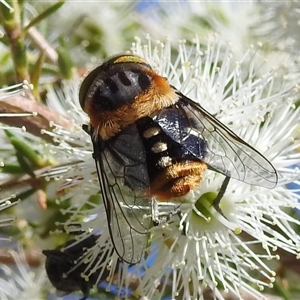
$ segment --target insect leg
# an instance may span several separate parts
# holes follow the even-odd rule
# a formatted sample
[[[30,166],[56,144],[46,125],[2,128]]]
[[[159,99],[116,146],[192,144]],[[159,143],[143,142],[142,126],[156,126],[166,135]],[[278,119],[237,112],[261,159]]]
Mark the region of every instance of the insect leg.
[[[152,199],[152,218],[153,226],[157,226],[164,223],[168,222],[170,220],[175,216],[178,216],[180,220],[182,216],[181,208],[180,210],[180,208],[181,204],[175,208],[164,217],[160,218],[159,213],[159,211],[157,201],[156,199]]]
[[[222,198],[223,197],[229,183],[230,177],[226,176],[216,197],[213,201],[212,204],[213,206],[216,210],[219,213],[223,216],[225,217],[219,205]]]
[[[152,213],[152,218],[153,226],[157,226],[162,222],[159,219],[159,213],[157,201],[156,199],[152,198],[152,204],[151,211],[152,209],[151,215]]]
[[[167,222],[173,218],[174,216],[178,216],[179,219],[181,219],[183,214],[182,213],[181,209],[180,208],[181,204],[180,204],[169,213],[168,214],[165,219],[165,222]]]
[[[93,148],[94,150],[92,155],[93,159],[98,160],[99,158],[98,152],[97,149],[97,143],[94,141],[93,136],[93,129],[90,125],[86,124],[84,124],[83,123],[82,128],[85,132],[91,136],[92,140]]]
[[[86,124],[84,124],[83,123],[82,128],[87,134],[91,135],[91,130],[90,125]]]

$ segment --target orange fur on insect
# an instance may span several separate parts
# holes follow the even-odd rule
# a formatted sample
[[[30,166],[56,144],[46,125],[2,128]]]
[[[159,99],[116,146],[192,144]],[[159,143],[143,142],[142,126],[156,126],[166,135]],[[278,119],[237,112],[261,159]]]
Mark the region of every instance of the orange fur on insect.
[[[152,78],[151,86],[143,93],[137,96],[131,104],[127,104],[111,112],[103,112],[95,111],[92,104],[93,99],[87,99],[85,106],[85,112],[89,115],[91,126],[95,129],[95,133],[99,135],[104,141],[115,135],[129,125],[134,123],[139,119],[151,115],[156,111],[174,104],[178,101],[178,97],[173,88],[171,87],[166,79],[147,69],[146,73]]]
[[[202,173],[207,169],[207,165],[203,162],[199,161],[186,161],[182,162],[176,163],[162,170],[155,178],[151,184],[151,194],[155,196],[158,200],[163,201],[167,201],[174,197],[180,197],[185,195],[191,190],[198,186],[202,178]]]

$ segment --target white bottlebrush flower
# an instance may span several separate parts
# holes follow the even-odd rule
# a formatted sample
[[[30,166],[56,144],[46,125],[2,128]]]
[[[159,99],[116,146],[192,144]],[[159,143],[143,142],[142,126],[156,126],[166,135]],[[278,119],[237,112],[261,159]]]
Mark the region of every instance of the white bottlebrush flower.
[[[204,299],[206,291],[212,292],[212,298],[223,299],[226,292],[241,296],[244,292],[256,298],[264,297],[253,286],[257,286],[259,290],[271,285],[275,275],[267,261],[273,258],[278,259],[275,249],[280,248],[296,255],[299,248],[299,238],[292,226],[298,222],[287,212],[298,206],[296,190],[288,190],[284,185],[293,181],[299,186],[299,175],[291,166],[300,159],[297,128],[299,124],[299,110],[294,107],[294,95],[296,88],[288,75],[288,67],[279,69],[275,66],[268,72],[259,76],[255,72],[259,62],[254,48],[249,49],[241,61],[236,61],[228,46],[221,44],[217,38],[211,38],[203,47],[197,40],[187,46],[183,40],[179,45],[178,56],[172,57],[170,42],[153,44],[150,40],[147,45],[142,46],[139,40],[133,45],[132,52],[144,57],[159,74],[168,78],[171,84],[203,107],[268,158],[279,172],[279,183],[275,189],[268,190],[231,179],[220,205],[225,217],[219,214],[210,206],[221,185],[224,176],[209,170],[205,173],[199,187],[186,196],[180,207],[181,215],[171,217],[170,221],[151,229],[152,254],[156,256],[150,265],[149,260],[140,262],[136,267],[145,270],[133,272],[138,284],[132,285],[133,277],[127,274],[127,265],[122,273],[118,273],[118,257],[112,250],[104,207],[99,194],[99,185],[94,162],[90,137],[82,130],[81,125],[88,123],[88,118],[81,110],[78,100],[78,81],[66,86],[63,94],[48,88],[48,104],[69,120],[69,128],[53,123],[53,130],[42,130],[42,134],[52,138],[54,142],[42,147],[56,161],[38,177],[52,182],[47,191],[49,198],[56,199],[56,203],[61,204],[61,212],[65,217],[65,221],[57,222],[57,227],[68,232],[91,231],[102,234],[97,241],[98,245],[85,262],[87,267],[81,276],[86,277],[97,268],[109,268],[107,291],[113,288],[112,282],[119,288],[130,286],[136,295],[152,299],[166,294],[179,299]],[[167,214],[179,203],[158,203],[159,214]],[[109,255],[97,265],[91,264],[102,252]],[[277,78],[286,71],[286,76]],[[29,140],[30,134],[23,132]]]
[[[92,157],[90,137],[82,130],[82,124],[88,121],[77,103],[72,102],[77,98],[77,90],[79,83],[75,78],[70,84],[65,86],[64,94],[60,94],[49,87],[48,94],[48,108],[35,104],[35,112],[27,113],[26,110],[33,102],[25,97],[20,99],[30,86],[23,84],[2,89],[0,95],[5,102],[1,107],[2,111],[6,109],[6,105],[17,105],[19,100],[24,104],[19,109],[25,111],[21,113],[1,113],[0,118],[14,119],[18,127],[24,121],[23,117],[28,117],[30,126],[42,113],[45,118],[52,117],[51,110],[56,111],[56,122],[44,129],[42,123],[37,137],[27,131],[26,125],[19,128],[1,124],[1,164],[0,183],[2,191],[0,202],[0,208],[3,212],[0,218],[0,226],[9,225],[14,221],[13,225],[17,227],[27,239],[36,241],[35,229],[30,228],[37,226],[42,230],[54,218],[53,213],[60,209],[60,215],[65,216],[66,222],[58,222],[51,224],[52,228],[58,228],[49,235],[55,237],[55,233],[72,232],[71,237],[79,236],[78,232],[83,232],[81,239],[86,237],[85,230],[90,231],[88,221],[93,219],[92,207],[98,212],[101,208],[99,195],[93,196],[99,192],[99,186],[96,180],[95,165]],[[19,263],[18,255],[13,252],[22,278],[9,267],[4,265],[2,267],[7,276],[0,281],[0,299],[34,299],[35,296],[42,299],[36,288],[43,289],[47,277],[44,271],[39,273],[39,280],[34,279],[35,273],[24,263]],[[78,261],[78,267],[84,274],[82,275],[83,281],[97,271],[96,275],[105,279],[111,274],[107,272],[108,264],[112,265],[112,273],[118,268],[118,261],[111,262],[112,244],[107,240],[109,233],[105,232],[105,228],[98,224],[101,229],[101,236],[97,239],[102,248],[97,247],[88,255],[84,257],[84,261]],[[27,197],[24,202],[18,201],[18,195],[35,189],[40,186],[45,194],[45,203],[39,207],[34,205],[39,198],[39,192],[35,193],[34,197]],[[20,168],[16,174],[11,166],[17,166],[20,162],[17,157],[19,153],[27,159],[28,166],[32,167],[31,174],[26,174],[27,168]],[[47,243],[43,246],[46,250],[56,248],[57,243]],[[32,157],[25,153],[29,144],[36,157]],[[11,211],[5,215],[7,209],[16,203],[20,203],[14,209],[12,218]],[[102,222],[107,227],[103,208]],[[41,165],[32,164],[41,157]],[[32,296],[26,288],[26,283],[32,291]],[[61,120],[68,120],[68,123],[58,124]],[[39,182],[38,186],[31,185],[31,182]],[[11,132],[9,136],[5,135],[5,131]],[[62,295],[67,293],[62,289]],[[49,284],[48,289],[44,293],[49,293]],[[76,291],[76,287],[69,289]],[[25,255],[21,250],[20,255]],[[81,251],[77,251],[78,257]]]
[[[255,16],[258,12],[258,7],[254,1],[216,1],[204,1],[200,3],[197,1],[172,1],[172,5],[165,1],[159,1],[157,4],[142,12],[142,14],[137,16],[140,23],[145,29],[146,32],[150,32],[153,37],[160,39],[164,38],[166,34],[171,37],[173,41],[180,40],[183,36],[188,39],[192,39],[196,34],[204,43],[208,34],[215,32],[219,34],[223,39],[232,44],[232,50],[241,54],[250,43],[254,43],[251,37],[251,27],[255,19]],[[160,28],[164,28],[163,32]]]
[[[42,265],[38,267],[33,267],[28,264],[26,255],[22,247],[18,246],[16,250],[9,250],[6,257],[5,261],[11,260],[10,265],[4,263],[0,263],[0,271],[1,275],[0,282],[0,298],[3,300],[26,299],[45,299],[45,295],[48,293],[47,288],[49,289],[49,285],[46,278],[44,269]],[[36,252],[32,258],[37,261],[33,263],[37,263],[39,259]]]
[[[147,260],[138,264],[135,268],[144,268],[144,272],[134,272],[139,282],[135,294],[152,299],[171,294],[173,298],[184,299],[205,299],[205,292],[212,292],[212,298],[223,299],[228,292],[241,297],[246,293],[257,299],[263,298],[262,288],[272,286],[275,275],[268,262],[272,259],[280,259],[275,249],[279,248],[297,256],[299,248],[299,237],[292,227],[300,222],[288,213],[299,206],[296,190],[287,190],[286,184],[293,181],[299,186],[299,173],[290,167],[300,160],[299,148],[299,108],[295,108],[294,99],[296,88],[288,75],[288,69],[279,69],[275,66],[268,72],[258,77],[254,69],[259,63],[255,55],[256,49],[250,48],[242,60],[236,61],[231,53],[229,46],[224,48],[217,38],[212,38],[203,49],[197,40],[189,48],[184,42],[180,43],[178,57],[171,57],[171,47],[169,42],[153,44],[149,39],[149,44],[142,46],[139,40],[133,45],[132,52],[144,57],[160,75],[166,76],[175,87],[209,111],[218,119],[268,158],[278,171],[279,180],[277,187],[271,190],[253,186],[231,179],[220,205],[224,216],[216,212],[211,205],[221,186],[223,176],[210,170],[205,173],[199,187],[185,197],[184,202],[180,206],[180,216],[173,216],[170,221],[151,229],[152,252],[156,256],[151,264]],[[90,138],[80,128],[80,123],[86,123],[88,119],[81,111],[74,95],[70,94],[66,101],[70,108],[67,112],[75,117],[74,127],[72,131],[57,127],[53,133],[45,132],[54,136],[60,143],[59,147],[51,146],[55,152],[56,157],[70,163],[66,166],[59,166],[46,173],[49,178],[56,178],[58,183],[64,183],[60,187],[60,192],[66,192],[60,198],[60,202],[71,199],[71,205],[61,211],[71,217],[63,224],[66,229],[80,224],[81,229],[100,231],[99,248],[106,244],[106,252],[110,253],[111,246],[103,204],[95,194],[100,190],[93,160]],[[158,203],[159,213],[165,214],[171,211],[178,203]],[[118,287],[130,285],[130,280],[124,271],[116,282]],[[113,254],[102,266],[109,264],[114,275],[117,265],[117,255]],[[287,75],[278,79],[276,74],[281,74],[286,71]],[[96,251],[91,257],[98,257]],[[111,275],[108,280],[113,281]]]
[[[184,37],[189,40],[194,38],[195,34],[200,39],[202,43],[206,43],[207,36],[216,33],[225,41],[231,44],[231,51],[241,58],[251,44],[257,45],[261,45],[257,55],[261,55],[266,61],[269,61],[268,68],[271,68],[274,63],[278,64],[280,60],[283,64],[290,59],[290,53],[294,54],[294,59],[298,61],[297,51],[299,48],[299,40],[298,36],[299,28],[299,1],[288,0],[286,1],[254,1],[201,1],[172,1],[172,6],[166,1],[159,1],[142,10],[140,14],[136,16],[139,23],[145,31],[151,33],[151,36],[160,40],[169,35],[174,42]],[[257,72],[259,72],[257,65],[256,67]]]
[[[258,4],[259,14],[255,15],[257,19],[254,23],[254,29],[253,31],[256,37],[260,39],[267,44],[267,47],[270,47],[277,51],[288,52],[294,55],[298,55],[298,50],[300,46],[298,35],[300,26],[300,2],[293,0],[285,0],[287,1],[272,2],[271,5],[263,1]]]
[[[2,141],[0,159],[0,185],[9,177],[9,173],[5,172],[6,168],[6,164],[8,164],[17,158],[12,156],[12,144],[8,143],[3,130],[8,127],[0,123],[0,140]],[[14,85],[0,89],[0,101],[5,101],[12,97],[21,95],[31,88],[27,82]],[[0,212],[15,205],[18,202],[15,194],[10,192],[6,194],[2,188],[2,192],[0,202]],[[0,113],[0,122],[8,118],[13,117],[17,118],[34,116],[32,112],[11,112],[8,111]],[[10,225],[13,220],[13,217],[4,213],[3,212],[0,218],[0,226],[6,226]]]
[[[155,262],[145,270],[145,275],[141,280],[141,294],[150,298],[162,296],[165,292],[163,288],[172,281],[172,297],[183,299],[205,299],[204,291],[211,290],[214,298],[221,299],[225,298],[221,291],[230,292],[240,297],[245,293],[250,294],[257,299],[263,297],[253,286],[262,291],[265,286],[272,286],[275,274],[266,261],[279,258],[275,249],[280,248],[299,257],[299,237],[293,228],[300,223],[288,213],[293,209],[299,207],[297,190],[288,190],[285,185],[293,180],[299,186],[299,170],[290,168],[300,160],[299,118],[300,112],[293,102],[297,89],[287,76],[280,79],[282,84],[273,84],[277,81],[275,68],[261,77],[256,77],[254,65],[258,63],[254,54],[255,49],[250,49],[242,61],[234,61],[228,47],[226,53],[220,52],[220,46],[217,41],[212,41],[202,50],[198,43],[189,48],[182,44],[175,65],[171,63],[168,45],[160,45],[152,51],[149,46],[142,48],[139,42],[134,46],[134,52],[145,57],[182,92],[211,112],[223,123],[262,153],[273,163],[278,172],[279,180],[277,187],[271,190],[248,185],[232,179],[220,204],[226,218],[215,212],[211,205],[222,183],[223,176],[217,173],[208,171],[198,188],[187,197],[185,203],[180,205],[181,219],[175,217],[171,223],[153,229],[153,241],[157,246],[157,256]],[[159,209],[164,210],[162,203]],[[261,247],[263,252],[257,250]]]

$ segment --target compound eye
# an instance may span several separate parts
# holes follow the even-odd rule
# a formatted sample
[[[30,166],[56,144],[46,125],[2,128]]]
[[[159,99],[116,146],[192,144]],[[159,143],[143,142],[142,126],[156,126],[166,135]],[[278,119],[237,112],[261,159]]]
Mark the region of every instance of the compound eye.
[[[100,65],[87,75],[84,79],[80,87],[79,92],[79,101],[82,108],[85,112],[86,100],[88,99],[91,87],[94,83],[96,79],[102,71],[102,65]]]
[[[80,104],[83,110],[88,113],[92,111],[99,112],[112,111],[117,109],[124,105],[130,105],[136,100],[138,96],[146,92],[150,87],[152,80],[152,78],[148,71],[151,70],[151,66],[146,65],[142,59],[135,56],[120,56],[107,61],[91,72],[83,81],[79,91],[79,98]]]

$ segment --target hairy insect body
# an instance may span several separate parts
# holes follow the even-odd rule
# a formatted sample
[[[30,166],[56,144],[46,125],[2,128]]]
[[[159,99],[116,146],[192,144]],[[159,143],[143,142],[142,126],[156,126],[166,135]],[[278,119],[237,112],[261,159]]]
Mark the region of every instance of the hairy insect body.
[[[162,131],[159,125],[148,116],[173,105],[177,102],[178,97],[171,88],[165,78],[158,76],[146,66],[143,68],[137,68],[136,64],[132,62],[132,66],[127,65],[130,69],[124,70],[121,65],[116,65],[112,68],[102,68],[108,71],[96,79],[92,91],[94,96],[87,99],[85,103],[85,109],[91,119],[91,125],[98,134],[97,138],[105,141],[114,137],[118,137],[118,133],[128,126],[136,127],[136,132],[141,138],[146,154],[146,162],[150,185],[150,191],[145,191],[161,200],[165,201],[175,197],[181,197],[197,186],[201,180],[201,174],[207,168],[205,164],[201,162],[187,151],[179,144],[175,142]],[[205,149],[205,143],[203,139],[203,146]],[[138,187],[128,186],[133,189]]]
[[[277,183],[277,172],[269,161],[254,148],[243,140],[208,112],[199,104],[191,100],[170,84],[165,77],[158,75],[144,59],[133,54],[113,56],[87,75],[81,86],[79,94],[80,104],[90,119],[88,132],[92,138],[96,166],[103,202],[105,207],[110,235],[116,251],[122,260],[129,263],[137,263],[143,255],[149,229],[153,224],[152,220],[144,217],[153,215],[153,201],[166,201],[186,195],[189,191],[199,186],[205,171],[208,169],[223,175],[224,179],[219,192],[211,205],[222,215],[219,205],[231,178],[247,183],[269,188],[275,187]]]
[[[83,103],[84,109],[90,117],[90,124],[102,139],[106,140],[115,135],[127,126],[132,124],[139,119],[148,115],[164,107],[171,105],[176,102],[177,98],[174,92],[170,87],[166,79],[157,75],[153,71],[149,72],[148,66],[138,68],[134,62],[124,68],[124,65],[117,65],[113,68],[103,68],[103,72],[97,78],[90,89],[89,94]],[[131,67],[128,71],[127,67]]]

